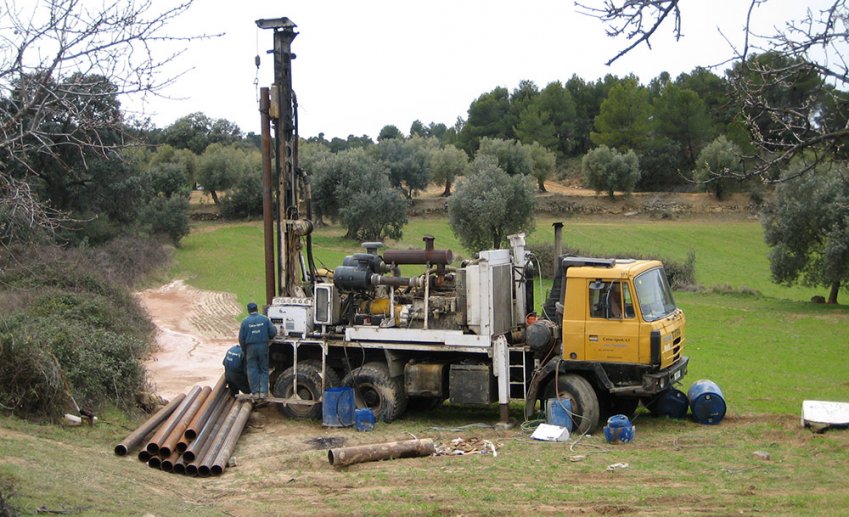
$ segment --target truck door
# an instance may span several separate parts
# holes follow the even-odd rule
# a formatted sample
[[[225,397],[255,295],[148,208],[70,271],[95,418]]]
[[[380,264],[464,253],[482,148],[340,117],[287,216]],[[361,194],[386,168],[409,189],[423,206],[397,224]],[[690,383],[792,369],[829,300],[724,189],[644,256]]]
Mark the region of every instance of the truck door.
[[[592,361],[623,363],[639,363],[639,325],[634,308],[634,299],[628,282],[619,280],[596,280],[587,284],[588,288],[589,312],[585,329],[585,360]]]

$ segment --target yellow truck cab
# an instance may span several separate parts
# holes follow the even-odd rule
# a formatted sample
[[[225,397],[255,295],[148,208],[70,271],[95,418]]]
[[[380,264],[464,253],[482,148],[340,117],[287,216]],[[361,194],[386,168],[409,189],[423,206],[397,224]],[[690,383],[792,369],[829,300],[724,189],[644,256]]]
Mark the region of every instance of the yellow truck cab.
[[[559,385],[559,396],[572,399],[573,412],[582,416],[577,419],[580,432],[594,431],[610,414],[633,413],[641,399],[646,402],[669,388],[686,374],[688,358],[683,355],[685,342],[685,316],[676,305],[661,262],[655,260],[607,259],[576,257],[563,257],[544,310],[544,316],[553,328],[560,327],[559,348],[556,343],[549,359],[544,359],[530,387],[534,397],[528,397],[528,405],[557,395],[553,386]]]

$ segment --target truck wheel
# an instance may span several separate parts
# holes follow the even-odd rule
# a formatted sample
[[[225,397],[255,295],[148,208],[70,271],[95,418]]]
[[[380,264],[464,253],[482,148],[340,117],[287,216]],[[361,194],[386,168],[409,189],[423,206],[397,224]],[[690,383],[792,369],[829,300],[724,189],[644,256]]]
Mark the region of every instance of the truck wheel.
[[[342,384],[354,388],[356,404],[358,408],[368,407],[372,409],[376,418],[381,419],[386,422],[390,422],[400,417],[406,409],[408,400],[406,393],[402,385],[391,377],[386,364],[376,362],[372,362],[355,369],[343,378]]]
[[[600,411],[599,401],[595,391],[590,383],[582,376],[575,374],[562,374],[558,376],[560,397],[571,400],[574,432],[578,434],[591,434],[597,430],[599,425]],[[544,407],[545,400],[555,397],[554,384],[554,376],[545,389]]]
[[[304,400],[319,400],[322,395],[321,362],[311,360],[298,363],[297,376],[298,386],[297,395]],[[307,419],[320,419],[322,415],[322,409],[320,404],[306,406],[278,404],[279,411],[284,415],[292,418]],[[289,367],[280,374],[275,383],[272,392],[276,398],[290,398],[294,396],[294,367]],[[327,368],[325,387],[339,386],[339,378],[332,369]]]

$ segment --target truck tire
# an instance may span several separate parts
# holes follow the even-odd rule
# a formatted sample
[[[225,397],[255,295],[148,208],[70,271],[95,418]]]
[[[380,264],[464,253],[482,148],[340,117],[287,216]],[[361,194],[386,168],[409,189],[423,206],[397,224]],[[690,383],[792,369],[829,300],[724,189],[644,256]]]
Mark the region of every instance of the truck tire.
[[[560,374],[558,378],[559,384],[559,397],[570,399],[572,406],[573,432],[579,434],[592,434],[599,428],[600,408],[598,397],[590,382],[580,375],[574,374]],[[543,408],[546,399],[555,397],[554,385],[556,377],[552,377],[544,392]]]
[[[310,360],[298,363],[297,376],[299,398],[306,400],[319,400],[322,395],[321,362]],[[278,404],[278,410],[284,415],[292,418],[307,419],[322,419],[322,408],[320,404],[305,406]],[[291,398],[294,394],[294,367],[289,367],[278,376],[272,391],[275,398]],[[340,382],[337,374],[331,368],[326,368],[325,374],[326,378],[325,387],[339,386]]]
[[[342,385],[354,388],[355,401],[358,408],[367,407],[372,409],[376,417],[386,422],[390,422],[400,417],[407,408],[408,398],[402,384],[391,377],[387,365],[379,362],[370,362],[352,371],[343,378]]]

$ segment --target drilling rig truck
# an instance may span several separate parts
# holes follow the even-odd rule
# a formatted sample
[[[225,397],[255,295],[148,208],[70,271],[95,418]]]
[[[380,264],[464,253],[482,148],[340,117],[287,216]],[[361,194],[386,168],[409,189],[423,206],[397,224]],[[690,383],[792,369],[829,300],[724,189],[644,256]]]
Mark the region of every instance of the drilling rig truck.
[[[261,91],[266,288],[266,313],[279,331],[270,348],[274,399],[284,414],[298,418],[320,418],[324,389],[339,386],[353,386],[357,407],[371,407],[378,418],[391,422],[410,410],[434,409],[446,400],[459,405],[498,405],[501,422],[509,422],[509,402],[522,400],[527,419],[551,397],[570,399],[573,420],[579,433],[593,433],[608,415],[633,413],[639,403],[668,390],[687,373],[684,314],[675,304],[663,265],[660,261],[558,256],[554,282],[538,316],[534,310],[534,261],[522,234],[509,236],[509,249],[484,250],[457,264],[450,250],[438,248],[433,238],[425,235],[421,249],[384,250],[381,242],[368,242],[331,271],[314,265],[311,234],[313,230],[309,174],[298,166],[297,100],[292,88],[292,42],[298,33],[289,18],[257,20],[257,27],[274,30],[274,85]],[[406,275],[402,267],[416,272]]]

